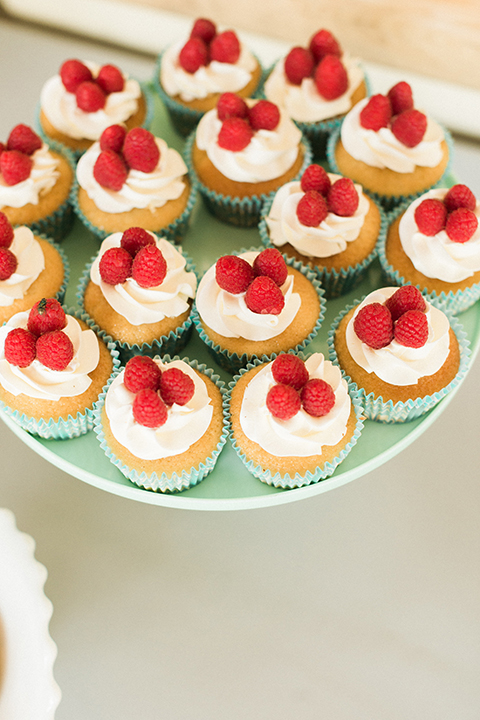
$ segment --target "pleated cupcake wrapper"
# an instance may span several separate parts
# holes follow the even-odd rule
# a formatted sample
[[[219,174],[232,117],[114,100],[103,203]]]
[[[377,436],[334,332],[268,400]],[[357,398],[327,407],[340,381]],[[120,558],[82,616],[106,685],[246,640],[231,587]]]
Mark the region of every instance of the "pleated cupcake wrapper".
[[[354,381],[353,385],[361,400],[365,416],[368,419],[383,423],[398,423],[412,421],[424,415],[439,403],[442,399],[459,385],[467,373],[471,353],[467,336],[462,326],[454,315],[440,307],[444,311],[457,338],[460,350],[460,366],[454,379],[447,385],[431,395],[396,403],[390,400],[384,401],[381,396],[377,396],[372,392],[367,394],[363,388],[359,388]],[[344,309],[334,320],[328,334],[328,344],[330,360],[341,368],[343,374],[350,383],[351,379],[344,371],[338,359],[334,344],[335,335],[341,319],[353,308],[357,306],[364,298],[355,301]],[[428,301],[437,307],[439,307],[431,296],[426,296]]]
[[[203,328],[198,310],[195,304],[192,310],[192,314],[193,322],[198,332],[201,339],[206,345],[208,352],[219,366],[231,374],[235,374],[249,363],[258,358],[265,362],[274,359],[278,353],[264,354],[261,356],[233,353],[213,342]],[[295,259],[285,257],[287,264],[299,271],[311,282],[315,289],[320,301],[320,312],[316,323],[310,334],[300,343],[290,350],[297,352],[304,350],[317,334],[321,326],[325,316],[326,304],[324,296],[324,291],[312,270]],[[232,254],[240,254],[248,251],[244,250],[236,251]],[[258,248],[250,248],[249,251],[258,250]]]
[[[240,378],[246,372],[264,362],[263,360],[255,359],[239,372],[229,384],[229,388],[225,400],[227,415],[229,434],[233,447],[246,468],[250,473],[263,482],[276,488],[289,489],[297,488],[318,482],[332,475],[337,467],[346,457],[356,444],[364,426],[363,417],[363,408],[354,384],[347,380],[349,393],[354,407],[356,418],[355,430],[351,439],[333,460],[327,462],[322,466],[317,467],[314,472],[307,470],[304,474],[296,473],[293,477],[288,473],[283,474],[278,471],[274,472],[263,468],[254,461],[249,460],[233,436],[230,408],[230,402],[233,389]],[[297,354],[304,360],[309,357],[301,352]]]
[[[268,194],[256,195],[245,197],[236,197],[226,196],[209,189],[199,180],[192,161],[192,151],[196,133],[192,133],[186,141],[184,152],[184,158],[188,168],[191,179],[198,188],[209,211],[219,219],[226,223],[241,227],[251,227],[257,225],[260,219],[262,205],[268,198],[273,196],[275,191]],[[302,142],[304,153],[303,163],[299,171],[292,181],[300,178],[306,168],[312,161],[312,154],[309,141],[303,138]]]
[[[214,451],[196,468],[185,468],[181,474],[153,473],[148,475],[144,472],[139,473],[125,464],[115,455],[106,442],[101,419],[102,410],[104,406],[106,394],[114,378],[119,374],[120,370],[117,370],[103,390],[94,406],[93,416],[95,432],[102,448],[108,458],[122,473],[126,478],[135,484],[147,490],[169,493],[179,492],[197,484],[207,476],[214,468],[219,455],[227,440],[228,434],[228,428],[224,409],[223,412],[223,427],[221,437]],[[219,389],[223,397],[226,391],[224,383],[212,369],[194,359],[176,357],[171,357],[167,355],[161,359],[167,363],[173,360],[182,360],[209,378]]]
[[[85,434],[93,428],[93,411],[88,407],[83,414],[79,412],[74,416],[70,415],[57,421],[51,419],[46,420],[42,419],[37,420],[8,406],[0,400],[0,408],[21,427],[28,432],[45,439],[60,440],[71,439]],[[113,361],[112,377],[120,365],[119,354],[112,340],[102,338],[107,346]],[[86,322],[85,314],[78,310],[63,307],[66,313]]]

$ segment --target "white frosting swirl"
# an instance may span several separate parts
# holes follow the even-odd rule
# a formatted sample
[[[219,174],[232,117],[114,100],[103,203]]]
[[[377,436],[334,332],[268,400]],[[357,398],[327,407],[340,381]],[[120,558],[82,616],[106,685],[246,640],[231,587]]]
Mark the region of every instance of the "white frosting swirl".
[[[4,307],[12,305],[16,299],[23,298],[27,290],[38,277],[45,267],[45,261],[41,246],[29,228],[25,226],[21,226],[14,229],[14,237],[10,249],[12,253],[16,256],[18,264],[15,272],[6,280],[0,281],[0,306]]]
[[[195,298],[196,280],[195,273],[185,271],[186,261],[182,254],[169,242],[164,238],[160,238],[150,233],[155,238],[157,248],[162,252],[167,264],[167,275],[160,285],[143,289],[131,276],[125,283],[110,285],[104,282],[101,278],[99,270],[100,259],[109,248],[119,247],[121,243],[122,233],[118,232],[109,236],[103,241],[98,255],[93,262],[90,273],[92,282],[99,286],[106,300],[115,311],[124,317],[131,324],[136,326],[146,323],[153,323],[162,321],[166,317],[176,317],[187,311],[190,306],[188,300]]]
[[[335,404],[329,413],[322,417],[314,417],[305,412],[303,406],[294,417],[288,420],[281,420],[273,416],[266,406],[266,396],[271,387],[276,384],[271,371],[271,363],[267,365],[255,375],[246,387],[240,413],[240,424],[245,435],[272,455],[283,457],[297,456],[306,457],[321,454],[323,446],[334,446],[345,436],[351,409],[351,402],[346,381],[342,377],[340,369],[325,359],[321,353],[316,353],[307,359],[306,364],[310,378],[321,378],[331,385],[335,395]]]
[[[456,283],[468,278],[480,270],[480,205],[478,201],[474,211],[479,221],[479,226],[472,237],[465,243],[451,241],[444,229],[433,236],[427,236],[420,233],[414,217],[415,210],[424,199],[434,199],[443,200],[449,189],[444,188],[430,190],[412,203],[404,213],[399,224],[400,241],[405,252],[417,270],[427,277],[439,279],[446,282]]]
[[[368,199],[363,193],[361,185],[355,184],[355,188],[359,196],[359,205],[353,216],[347,217],[342,217],[330,212],[318,227],[309,227],[302,224],[299,220],[296,212],[298,204],[304,194],[299,180],[284,185],[277,191],[270,210],[266,218],[270,239],[275,246],[280,247],[289,243],[299,252],[306,256],[319,258],[330,257],[345,250],[348,243],[357,239],[359,235],[370,207]],[[332,183],[342,176],[329,174]]]
[[[258,341],[268,340],[281,334],[293,321],[301,307],[301,296],[294,291],[294,277],[289,274],[282,288],[285,304],[283,309],[279,315],[255,313],[248,308],[245,302],[245,293],[233,294],[221,289],[215,280],[215,264],[205,274],[199,284],[196,301],[198,312],[203,322],[214,331],[225,337],[243,338],[247,340]],[[250,251],[239,255],[251,264],[259,253],[255,251]]]
[[[98,340],[94,332],[90,329],[83,330],[74,316],[67,315],[67,326],[62,330],[69,336],[74,348],[74,355],[68,366],[62,372],[49,369],[36,359],[27,368],[22,368],[9,364],[5,358],[4,349],[5,339],[10,330],[18,327],[27,328],[28,312],[23,312],[15,315],[4,325],[0,329],[0,383],[7,391],[16,396],[22,394],[32,398],[57,401],[64,397],[73,397],[81,394],[87,390],[91,383],[91,379],[88,374],[97,367],[99,359],[99,351]]]
[[[6,206],[18,208],[23,207],[29,203],[37,205],[41,196],[49,192],[54,186],[61,173],[57,170],[58,163],[58,159],[51,153],[47,144],[43,143],[41,148],[35,151],[31,156],[33,163],[29,177],[19,183],[10,186],[6,184],[0,172],[0,208]]]
[[[212,61],[207,66],[202,66],[194,73],[190,73],[183,69],[179,62],[179,53],[185,43],[181,41],[165,49],[162,59],[160,73],[160,81],[167,94],[171,96],[179,96],[183,101],[187,102],[197,99],[202,99],[212,94],[228,92],[238,92],[250,82],[252,75],[258,64],[253,54],[240,42],[240,54],[236,63],[227,63]]]
[[[135,208],[154,210],[165,205],[168,201],[178,199],[182,194],[185,188],[184,177],[187,173],[187,168],[180,154],[172,148],[161,138],[154,138],[160,152],[159,162],[152,172],[146,173],[136,170],[130,169],[126,180],[119,191],[114,191],[100,185],[96,180],[93,173],[95,163],[101,151],[99,142],[94,143],[80,158],[77,165],[77,179],[79,184],[87,193],[101,211],[114,214],[130,211]]]
[[[393,287],[388,287],[375,290],[369,294],[357,308],[346,329],[346,340],[348,349],[354,361],[368,373],[373,373],[386,383],[401,386],[416,384],[421,377],[433,375],[442,367],[449,353],[450,339],[449,334],[450,326],[447,316],[441,311],[426,301],[427,309],[426,314],[428,322],[428,338],[426,344],[420,348],[407,347],[394,340],[384,348],[378,349],[373,349],[361,341],[356,334],[354,328],[354,319],[360,309],[367,304],[375,302],[383,303],[399,288]]]
[[[429,167],[435,167],[441,162],[443,155],[441,144],[444,139],[444,133],[440,125],[435,121],[427,116],[427,126],[425,134],[421,142],[412,148],[406,146],[396,138],[389,127],[383,127],[378,132],[362,127],[360,123],[360,113],[369,101],[369,98],[365,98],[354,106],[346,116],[341,127],[341,140],[346,151],[355,159],[377,168],[387,168],[399,173],[409,173],[414,171],[416,166]]]
[[[205,383],[188,364],[180,360],[163,363],[157,357],[156,361],[162,371],[172,367],[178,368],[191,377],[195,385],[194,395],[188,403],[182,406],[175,404],[168,407],[168,417],[164,425],[154,429],[141,425],[134,420],[132,406],[135,395],[126,388],[123,382],[124,370],[114,380],[106,393],[105,409],[113,436],[135,456],[147,460],[155,460],[174,456],[185,452],[204,435],[210,424],[213,414],[213,409]]]
[[[261,130],[254,132],[252,139],[243,150],[235,152],[222,148],[218,143],[218,135],[222,126],[222,121],[218,119],[217,110],[213,109],[205,114],[201,119],[197,127],[196,136],[196,144],[200,149],[205,151],[212,164],[224,175],[231,180],[238,182],[249,182],[253,183],[267,181],[282,175],[293,166],[296,160],[302,135],[300,130],[284,112],[280,112],[280,120],[278,126],[273,130]],[[253,105],[257,101],[247,100],[248,105]]]
[[[320,95],[312,77],[304,78],[299,86],[289,82],[285,74],[283,58],[277,62],[272,72],[265,83],[265,92],[267,99],[284,108],[289,117],[300,122],[318,122],[347,113],[352,105],[352,96],[364,79],[363,71],[358,60],[344,54],[341,58],[348,75],[348,86],[346,92],[332,100],[328,100]]]
[[[139,82],[124,75],[124,87],[122,91],[109,93],[106,97],[105,107],[95,112],[85,112],[77,106],[75,93],[68,92],[64,86],[59,73],[49,79],[44,85],[41,91],[40,102],[42,110],[49,121],[57,130],[72,138],[79,139],[97,140],[105,129],[113,124],[123,123],[137,111],[139,99],[142,93]],[[98,75],[101,66],[88,61],[84,63],[92,72],[94,79]]]

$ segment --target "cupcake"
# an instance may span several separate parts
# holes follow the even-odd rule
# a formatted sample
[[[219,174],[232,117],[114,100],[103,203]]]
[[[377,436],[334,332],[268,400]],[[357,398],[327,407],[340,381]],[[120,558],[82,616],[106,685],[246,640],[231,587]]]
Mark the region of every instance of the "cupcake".
[[[350,179],[326,172],[320,165],[313,164],[307,167],[300,180],[287,183],[279,189],[272,200],[265,203],[259,228],[263,243],[278,248],[282,253],[312,267],[316,273],[328,298],[335,297],[351,289],[360,282],[376,255],[375,249],[378,238],[385,234],[386,220],[383,210]]]
[[[101,335],[108,335],[116,342],[124,360],[135,354],[154,354],[178,351],[184,347],[190,335],[192,324],[190,314],[197,283],[192,263],[168,241],[140,228],[133,227],[123,233],[115,233],[107,237],[102,243],[99,253],[87,268],[81,280],[78,294],[81,305],[89,317],[88,323],[95,325]]]
[[[351,379],[359,389],[367,418],[383,422],[402,422],[412,420],[424,414],[433,407],[458,384],[465,373],[469,354],[464,332],[454,317],[450,317],[430,302],[414,286],[406,285],[399,288],[387,287],[374,290],[362,300],[349,307],[334,321],[329,337],[331,357]]]
[[[166,357],[162,359],[136,356],[114,377],[98,402],[95,412],[95,431],[106,455],[129,480],[146,489],[165,492],[180,491],[196,484],[212,471],[227,436],[226,425],[223,416],[223,382],[209,369],[193,360]]]
[[[241,373],[232,384],[230,397],[231,437],[235,449],[249,471],[263,482],[282,488],[300,487],[330,476],[356,443],[363,425],[360,406],[339,369],[318,352],[305,361],[299,356],[291,354],[280,354],[271,362],[265,363],[258,360]]]
[[[382,267],[389,281],[399,285],[410,283],[418,287],[422,292],[434,295],[442,305],[455,313],[465,310],[480,298],[480,204],[470,189],[466,185],[458,184],[449,189],[437,188],[429,191],[411,203],[402,205],[392,219],[386,238],[379,246],[379,255]]]
[[[223,221],[242,226],[252,226],[259,222],[262,202],[282,185],[296,178],[311,161],[310,147],[302,140],[301,130],[276,105],[266,100],[245,100],[227,92],[221,96],[216,109],[210,110],[202,117],[194,134],[189,138],[185,151],[189,168],[210,211]]]
[[[75,201],[75,210],[86,226],[101,239],[114,232],[122,232],[135,225],[162,234],[175,241],[180,240],[187,228],[189,217],[195,201],[195,193],[188,178],[186,166],[180,154],[164,141],[143,128],[135,128],[127,132],[118,124],[104,130],[99,141],[94,143],[79,160],[77,167],[78,195]]]
[[[244,97],[251,97],[259,86],[262,76],[262,69],[258,60],[231,29],[218,33],[215,24],[208,19],[200,18],[194,22],[189,38],[178,42],[168,47],[159,55],[156,66],[154,80],[155,86],[168,111],[173,124],[179,133],[185,136],[191,132],[205,112],[216,107],[220,95],[226,92],[232,92]]]
[[[0,328],[0,402],[3,409],[14,421],[27,431],[44,438],[63,439],[75,437],[85,433],[93,427],[93,405],[107,381],[115,364],[119,365],[113,346],[108,347],[80,318],[64,311],[57,300],[43,299],[34,305],[29,312],[17,313]]]
[[[218,363],[230,372],[235,372],[256,357],[271,357],[281,352],[303,349],[316,335],[323,319],[325,307],[322,290],[313,273],[294,259],[286,262],[278,250],[271,248],[262,251],[252,250],[222,257],[206,272],[199,283],[193,320],[201,337]]]
[[[71,228],[73,216],[70,200],[75,177],[73,156],[53,143],[50,147],[28,125],[20,124],[13,128],[5,144],[0,143],[0,211],[4,213],[13,225],[26,225],[32,228],[34,232],[46,234],[56,240],[62,239]]]
[[[40,131],[47,140],[55,140],[79,155],[91,146],[108,126],[122,123],[129,129],[147,124],[150,120],[150,102],[146,89],[136,80],[131,78],[114,65],[108,64],[101,66],[95,63],[69,59],[64,62],[60,68],[59,73],[47,80],[41,91],[38,123]]]

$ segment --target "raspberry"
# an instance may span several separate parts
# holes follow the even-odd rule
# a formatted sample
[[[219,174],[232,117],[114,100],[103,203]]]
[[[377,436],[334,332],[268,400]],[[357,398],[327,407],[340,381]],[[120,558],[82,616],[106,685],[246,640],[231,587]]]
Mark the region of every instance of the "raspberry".
[[[298,391],[302,388],[309,379],[309,375],[307,369],[303,360],[295,355],[286,353],[278,355],[272,363],[271,368],[273,377],[277,383],[291,386]]]
[[[388,91],[387,96],[391,103],[392,115],[396,115],[406,110],[410,110],[414,107],[412,89],[410,85],[405,81],[401,81],[395,85]]]
[[[0,171],[3,176],[3,180],[7,185],[12,186],[17,184],[27,179],[30,175],[33,164],[33,162],[29,156],[15,150],[10,151],[6,150],[0,156]]]
[[[217,116],[222,121],[229,117],[233,117],[248,118],[248,107],[245,101],[240,97],[234,93],[230,92],[226,92],[221,95],[217,104]]]
[[[116,124],[108,127],[103,131],[100,137],[100,146],[101,150],[110,150],[117,153],[120,153],[122,149],[126,134],[125,128],[121,125]]]
[[[280,287],[283,285],[287,278],[288,270],[285,260],[279,250],[275,248],[267,248],[258,254],[253,263],[253,270],[254,276],[268,276]]]
[[[13,240],[14,236],[14,232],[13,228],[6,215],[2,212],[0,212],[0,247],[9,248]]]
[[[314,59],[310,51],[302,47],[296,46],[291,49],[285,58],[284,65],[285,74],[289,82],[295,85],[301,85],[303,79],[311,76],[314,69]]]
[[[353,182],[350,178],[340,178],[334,182],[329,191],[327,198],[327,202],[329,211],[339,216],[346,217],[354,216],[359,204],[359,196]]]
[[[60,76],[63,84],[67,91],[71,93],[75,93],[78,86],[83,82],[94,80],[90,69],[85,64],[78,60],[74,59],[70,59],[63,63],[60,69]]]
[[[376,302],[367,304],[360,309],[356,315],[354,321],[354,328],[355,332],[361,341],[374,349],[379,349],[389,344],[393,337],[393,322],[389,309],[384,305]]]
[[[212,41],[216,34],[216,26],[211,20],[203,18],[199,18],[195,20],[190,36],[191,38],[198,37],[203,40],[206,45],[209,45],[211,41]]]
[[[16,270],[18,265],[17,257],[12,251],[4,247],[0,247],[0,281],[4,281],[11,277]]]
[[[400,316],[409,311],[414,310],[424,312],[426,311],[426,304],[423,296],[417,287],[410,285],[404,285],[399,288],[386,300],[385,305],[390,312],[393,322],[397,321]]]
[[[400,344],[407,347],[418,348],[424,346],[428,338],[428,321],[425,313],[418,310],[410,310],[406,312],[396,321],[394,329],[394,338]]]
[[[124,88],[124,79],[120,70],[115,65],[107,64],[102,66],[96,79],[97,83],[106,95],[115,92],[121,92]]]
[[[42,147],[42,139],[28,126],[23,124],[19,124],[12,129],[7,141],[7,150],[16,150],[27,155],[31,155]]]
[[[99,263],[99,271],[102,281],[110,285],[122,284],[132,275],[132,257],[123,247],[113,247],[106,250],[101,257]]]
[[[216,263],[215,270],[216,281],[220,288],[232,294],[237,294],[245,292],[253,279],[254,275],[252,266],[243,258],[233,255],[227,255],[218,259]]]
[[[138,227],[131,227],[124,231],[121,240],[121,247],[128,251],[133,258],[141,248],[149,244],[156,245],[156,240],[149,232],[142,228]]]
[[[418,110],[412,109],[401,113],[394,118],[391,125],[392,132],[399,142],[408,147],[414,147],[420,143],[425,134],[427,126],[427,117]]]
[[[100,110],[105,106],[106,100],[106,96],[103,90],[96,82],[90,81],[86,81],[79,84],[75,92],[77,107],[85,112],[90,113],[96,112]]]
[[[5,144],[1,142],[0,143],[0,156],[2,153],[6,148]]]
[[[384,127],[388,127],[392,114],[390,100],[385,96],[381,94],[377,94],[372,96],[371,96],[367,103],[360,112],[360,125],[366,129],[377,131]]]
[[[9,364],[23,368],[27,367],[32,363],[36,356],[36,337],[31,332],[19,327],[10,331],[5,338],[4,349],[5,358]]]
[[[150,357],[138,355],[130,359],[126,364],[123,377],[123,382],[125,386],[130,392],[135,393],[147,388],[151,389],[155,391],[159,388],[161,373],[159,366]]]
[[[447,209],[445,205],[440,199],[429,198],[422,201],[415,209],[414,216],[418,229],[424,236],[434,236],[442,230],[445,226],[447,214]]]
[[[307,414],[316,417],[321,417],[328,414],[335,404],[335,395],[333,389],[325,380],[318,378],[311,378],[303,387],[300,394],[303,408]]]
[[[314,78],[316,87],[320,95],[327,100],[333,100],[345,93],[348,87],[348,76],[345,67],[339,58],[335,55],[325,55],[317,66]]]
[[[188,40],[179,52],[179,64],[187,73],[194,74],[200,67],[208,65],[208,48],[202,39],[198,37],[193,37]]]
[[[308,190],[300,200],[297,206],[296,211],[297,216],[300,223],[308,227],[318,227],[323,220],[327,217],[328,213],[327,203],[323,195],[314,190]]]
[[[460,207],[464,207],[472,211],[474,211],[476,207],[476,198],[472,191],[465,185],[461,184],[456,184],[448,191],[443,200],[444,203],[448,212],[458,209]]]
[[[312,54],[316,63],[320,62],[325,55],[332,55],[340,57],[342,55],[342,51],[338,42],[331,32],[325,29],[321,29],[313,35],[310,41],[309,46],[310,51]]]
[[[187,404],[193,396],[195,391],[195,387],[194,382],[190,376],[178,368],[172,367],[163,371],[160,380],[160,386],[159,391],[162,398],[167,406],[175,404],[182,406]]]
[[[129,131],[126,136],[123,147],[123,155],[128,166],[133,169],[146,173],[152,172],[156,167],[160,159],[160,151],[156,142],[153,134],[144,128],[137,127]]]
[[[247,147],[250,142],[253,135],[252,127],[243,119],[239,117],[228,117],[223,122],[218,135],[218,145],[223,148],[237,153]]]
[[[323,167],[317,164],[312,164],[306,168],[301,179],[301,189],[305,192],[310,190],[314,190],[325,196],[326,196],[331,186],[331,182],[328,174]]]
[[[34,304],[29,313],[27,324],[28,330],[37,337],[44,333],[63,329],[67,323],[66,315],[60,303],[54,298],[43,298]]]
[[[100,153],[95,162],[93,173],[95,179],[101,186],[118,192],[122,187],[128,176],[128,170],[122,157],[118,154],[111,150],[105,150]]]
[[[138,424],[151,428],[156,428],[162,426],[168,420],[168,411],[163,401],[157,392],[149,388],[139,390],[135,397],[132,406],[132,411],[134,419]]]
[[[475,233],[478,227],[478,219],[474,213],[466,208],[461,207],[448,214],[445,227],[446,232],[451,241],[462,243],[467,242]]]
[[[245,296],[245,302],[249,310],[258,314],[272,314],[276,315],[280,314],[284,307],[285,302],[282,292],[276,283],[270,277],[264,276],[257,276],[251,283],[247,289]]]
[[[161,251],[157,248],[156,244],[147,244],[137,252],[132,264],[132,277],[142,288],[154,287],[160,285],[165,278],[167,271],[167,264]]]
[[[44,365],[50,369],[56,371],[63,371],[70,363],[74,355],[74,348],[70,339],[66,333],[61,330],[54,330],[43,334],[38,337],[36,344],[36,358]]]
[[[236,63],[240,55],[240,43],[234,31],[228,30],[215,36],[211,42],[210,47],[210,60],[215,61],[232,64]]]
[[[271,131],[275,130],[280,121],[280,112],[277,105],[267,100],[259,100],[256,104],[249,108],[248,117],[251,126],[254,131],[262,130],[263,129]]]
[[[273,416],[282,420],[289,420],[297,414],[301,407],[301,401],[298,393],[291,385],[277,384],[269,389],[266,398],[266,404],[268,409]]]

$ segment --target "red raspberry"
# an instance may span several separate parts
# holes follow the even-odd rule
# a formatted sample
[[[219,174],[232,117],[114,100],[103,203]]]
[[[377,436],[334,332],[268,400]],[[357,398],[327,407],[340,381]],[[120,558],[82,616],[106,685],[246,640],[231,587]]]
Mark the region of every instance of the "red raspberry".
[[[18,261],[16,255],[9,249],[4,247],[0,247],[0,281],[4,281],[11,277],[16,270],[18,265]]]
[[[237,153],[247,147],[250,142],[254,132],[247,121],[239,117],[228,117],[223,122],[218,135],[218,145],[223,148]]]
[[[42,140],[29,126],[22,124],[18,124],[12,130],[7,141],[7,150],[16,150],[27,155],[31,155],[42,147]]]
[[[15,150],[10,151],[6,150],[0,156],[0,171],[3,176],[3,180],[7,185],[12,186],[17,184],[27,179],[30,175],[33,164],[32,159],[27,155]]]
[[[272,375],[276,382],[282,384],[291,386],[298,391],[305,385],[309,378],[308,371],[303,360],[297,356],[289,353],[285,353],[277,356],[271,366]]]
[[[66,333],[61,330],[54,330],[43,334],[38,337],[36,344],[36,358],[45,366],[54,371],[63,371],[70,363],[74,355],[74,348],[70,339]]]
[[[147,245],[156,245],[156,240],[149,232],[142,228],[138,227],[131,227],[124,232],[121,239],[121,247],[128,251],[133,258],[141,248]]]
[[[179,52],[179,64],[187,73],[194,74],[200,67],[208,65],[208,48],[202,39],[198,37],[193,37],[188,40]]]
[[[105,150],[100,153],[95,162],[93,173],[95,180],[103,187],[118,192],[122,187],[128,176],[128,171],[122,156],[111,150]]]
[[[448,212],[458,209],[460,207],[464,207],[472,211],[474,211],[476,207],[476,198],[472,191],[465,185],[461,184],[456,184],[448,191],[443,200],[444,203]]]
[[[110,150],[117,153],[120,153],[122,149],[126,134],[126,129],[121,125],[116,124],[108,127],[103,131],[100,137],[100,146],[101,150]]]
[[[316,87],[320,95],[327,100],[333,100],[345,93],[348,87],[348,77],[346,69],[340,59],[335,55],[325,55],[317,66],[314,77]]]
[[[1,154],[6,148],[5,144],[1,142],[0,143],[0,156]]]
[[[331,181],[328,174],[324,168],[317,164],[312,164],[306,168],[301,179],[301,189],[305,192],[310,190],[314,190],[326,197],[331,185]]]
[[[160,380],[160,387],[159,391],[162,398],[167,406],[175,404],[182,406],[187,404],[193,396],[195,391],[195,387],[194,382],[190,376],[178,368],[172,367],[163,371]]]
[[[328,213],[327,203],[323,195],[314,190],[308,190],[303,196],[298,203],[296,211],[297,216],[300,223],[308,227],[318,227],[323,220],[327,217]]]
[[[466,208],[461,207],[448,214],[445,229],[448,236],[452,241],[462,243],[467,242],[475,233],[478,227],[478,219],[474,213]]]
[[[211,20],[203,18],[199,18],[195,20],[190,36],[191,38],[198,37],[203,40],[206,45],[209,45],[211,41],[212,41],[216,34],[216,26]]]
[[[269,389],[266,398],[266,404],[268,409],[273,416],[282,420],[289,420],[297,414],[301,407],[301,401],[298,393],[291,385],[277,384]]]
[[[379,349],[389,344],[393,337],[393,322],[390,312],[386,306],[382,304],[375,302],[363,306],[358,312],[354,320],[354,328],[355,332],[361,341],[374,349]]]
[[[310,51],[302,47],[296,46],[291,49],[285,58],[284,65],[285,74],[289,82],[295,85],[301,85],[303,79],[310,77],[313,73],[314,67],[314,59]]]
[[[400,316],[409,311],[414,310],[426,312],[426,303],[424,298],[419,289],[411,285],[405,285],[400,287],[385,301],[385,305],[390,312],[393,322],[396,322]]]
[[[328,210],[336,215],[344,217],[349,217],[354,215],[359,205],[359,196],[353,182],[350,178],[339,178],[334,182],[329,191],[327,198]]]
[[[376,132],[383,127],[388,127],[392,114],[390,100],[385,96],[381,94],[378,94],[371,96],[367,103],[360,112],[359,120],[362,127],[376,131]]]
[[[86,81],[79,84],[75,92],[77,107],[85,112],[90,113],[96,112],[104,108],[106,101],[106,96],[103,90],[96,82],[90,81]]]
[[[240,55],[240,43],[237,36],[234,31],[228,30],[215,36],[211,42],[210,47],[210,60],[215,61],[232,64],[236,63]]]
[[[74,59],[70,59],[63,63],[60,69],[60,76],[63,84],[67,91],[71,93],[75,93],[78,86],[83,82],[94,80],[90,69],[85,64],[78,60]]]
[[[247,118],[249,113],[248,106],[242,98],[234,93],[230,92],[226,92],[221,95],[217,104],[217,116],[222,121],[229,117],[234,117]]]
[[[440,199],[429,198],[422,201],[415,209],[414,216],[418,229],[423,235],[430,236],[434,236],[442,230],[445,226],[447,214],[447,209],[445,205]]]
[[[96,79],[97,83],[106,95],[115,92],[121,92],[124,88],[125,80],[119,68],[111,64],[107,64],[102,66]]]
[[[4,351],[5,358],[9,364],[23,368],[27,367],[32,363],[36,356],[36,337],[31,332],[19,327],[10,331],[5,338]]]
[[[2,212],[0,212],[0,247],[4,247],[6,248],[10,247],[14,237],[14,232],[13,228],[6,215]]]
[[[309,49],[317,63],[321,61],[325,55],[332,55],[340,57],[342,55],[342,51],[338,42],[331,32],[322,28],[312,36],[309,45]]]
[[[105,251],[99,261],[99,271],[102,281],[110,285],[122,284],[132,275],[132,257],[123,247],[112,247]]]
[[[256,256],[253,265],[253,270],[254,276],[269,276],[280,288],[287,279],[288,271],[287,265],[279,250],[275,248],[267,248]]]
[[[132,406],[132,411],[134,419],[138,424],[151,428],[156,428],[162,426],[168,420],[168,412],[167,408],[157,392],[149,388],[139,390],[134,399]]]
[[[399,142],[408,147],[414,147],[420,143],[425,134],[427,126],[427,119],[425,115],[416,109],[411,109],[401,113],[394,118],[391,125],[392,132]]]
[[[428,321],[425,313],[418,310],[409,310],[402,315],[396,322],[394,328],[394,338],[400,344],[407,347],[418,348],[423,347],[427,341],[428,337]]]
[[[123,155],[128,166],[133,169],[146,173],[152,172],[158,164],[160,159],[160,151],[156,142],[153,134],[144,128],[137,127],[129,131],[126,136],[123,147]]]
[[[67,322],[66,315],[60,303],[54,298],[43,298],[34,304],[29,313],[27,324],[28,330],[36,336],[56,330],[61,330],[66,326]]]
[[[303,387],[300,394],[303,408],[307,414],[316,417],[321,417],[327,415],[335,404],[335,395],[333,389],[325,380],[317,378],[311,378]]]
[[[215,273],[216,281],[220,288],[232,294],[237,294],[245,292],[252,281],[254,276],[252,266],[243,258],[233,255],[226,255],[217,260],[215,268]]]
[[[160,384],[161,370],[151,357],[138,355],[130,359],[126,364],[123,377],[123,382],[125,386],[130,392],[135,393],[147,388],[156,391],[158,390]]]
[[[259,314],[272,314],[276,315],[280,314],[284,307],[285,301],[281,290],[275,282],[270,277],[264,276],[257,276],[251,283],[247,289],[245,296],[245,302],[248,308],[253,312]]]
[[[256,104],[249,108],[248,118],[251,126],[254,131],[262,130],[263,129],[271,131],[275,130],[280,121],[280,112],[278,106],[267,100],[259,100]]]
[[[142,288],[154,287],[160,285],[165,278],[167,271],[167,264],[161,251],[157,248],[156,244],[147,244],[137,252],[132,264],[132,277]]]
[[[395,85],[388,91],[387,96],[391,103],[392,115],[396,115],[406,110],[410,110],[414,107],[412,89],[410,85],[405,81],[401,81]]]

